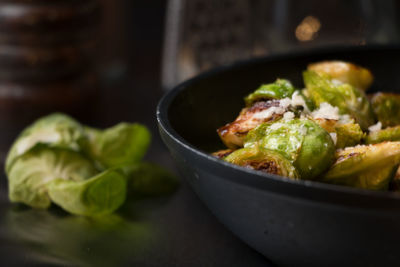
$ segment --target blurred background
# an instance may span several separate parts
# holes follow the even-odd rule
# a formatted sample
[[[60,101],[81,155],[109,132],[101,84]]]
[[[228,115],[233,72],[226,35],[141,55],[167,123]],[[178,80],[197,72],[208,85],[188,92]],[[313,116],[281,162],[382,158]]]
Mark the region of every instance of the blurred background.
[[[178,83],[210,68],[249,58],[321,47],[395,43],[399,41],[399,19],[397,15],[400,3],[394,0],[375,1],[371,0],[327,1],[261,0],[171,0],[167,1],[123,0],[112,1],[106,0],[5,0],[0,2],[0,122],[0,158],[4,159],[5,153],[17,133],[32,120],[49,112],[60,111],[66,112],[86,123],[101,127],[108,126],[119,121],[138,121],[146,124],[156,132],[155,113],[156,104],[163,92],[170,89]]]

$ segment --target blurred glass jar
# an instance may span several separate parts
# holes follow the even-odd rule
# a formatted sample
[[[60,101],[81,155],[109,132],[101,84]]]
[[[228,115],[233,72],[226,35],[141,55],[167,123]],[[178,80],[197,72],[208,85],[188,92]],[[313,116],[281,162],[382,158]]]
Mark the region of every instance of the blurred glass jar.
[[[164,53],[162,71],[162,82],[164,89],[169,89],[180,82],[213,67],[230,63],[239,60],[278,53],[311,49],[318,47],[376,44],[393,44],[399,42],[399,20],[397,12],[400,3],[394,0],[377,1],[371,0],[328,0],[324,1],[310,0],[306,1],[284,0],[223,0],[219,1],[207,0],[169,0],[165,32]]]

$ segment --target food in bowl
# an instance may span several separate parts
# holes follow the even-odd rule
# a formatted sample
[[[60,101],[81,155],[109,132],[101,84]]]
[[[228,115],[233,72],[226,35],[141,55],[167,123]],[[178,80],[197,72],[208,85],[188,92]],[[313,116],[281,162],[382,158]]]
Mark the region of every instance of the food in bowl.
[[[349,62],[337,61],[325,61],[310,64],[303,74],[305,88],[301,89],[295,88],[289,80],[279,79],[272,83],[262,85],[245,98],[245,106],[234,121],[221,127],[217,131],[221,139],[228,149],[217,151],[213,155],[231,163],[248,168],[291,178],[317,181],[374,190],[397,190],[400,177],[400,171],[397,171],[400,163],[400,94],[378,92],[369,96],[365,93],[373,81],[373,74],[367,69]]]

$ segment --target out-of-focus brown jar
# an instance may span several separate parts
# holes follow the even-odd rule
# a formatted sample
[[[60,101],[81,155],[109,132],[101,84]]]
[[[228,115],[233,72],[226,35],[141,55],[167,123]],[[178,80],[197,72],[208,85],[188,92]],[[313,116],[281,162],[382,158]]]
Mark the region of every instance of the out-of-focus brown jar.
[[[0,158],[20,130],[37,117],[56,111],[66,112],[80,119],[88,119],[91,115],[91,110],[95,106],[98,90],[96,65],[99,29],[101,24],[102,12],[101,0],[10,0],[0,2],[0,152]]]

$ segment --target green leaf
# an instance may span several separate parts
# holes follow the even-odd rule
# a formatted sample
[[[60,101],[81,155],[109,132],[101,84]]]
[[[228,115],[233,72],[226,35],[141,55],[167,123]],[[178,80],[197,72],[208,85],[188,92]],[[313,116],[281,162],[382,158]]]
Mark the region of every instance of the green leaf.
[[[79,143],[86,137],[82,126],[75,120],[65,114],[55,113],[39,119],[25,129],[19,136],[13,144],[8,154],[5,165],[7,174],[9,173],[11,168],[17,157],[22,155],[37,145],[42,144],[52,147],[57,147],[69,149],[76,151],[80,151]]]
[[[128,192],[134,196],[138,195],[149,196],[157,196],[169,194],[175,191],[179,184],[179,181],[176,176],[160,166],[156,164],[145,162],[137,164],[127,166],[123,169],[129,178],[128,183]]]
[[[47,193],[47,187],[48,183],[57,178],[64,180],[78,181],[82,181],[98,173],[92,162],[78,153],[73,151],[57,148],[37,147],[24,154],[16,159],[8,175],[9,191],[9,197],[12,202],[20,202],[35,208],[48,208],[51,203]]]
[[[126,165],[130,165],[139,162],[145,154],[150,144],[151,138],[149,130],[143,125],[136,123],[132,124],[128,123],[120,123],[112,127],[102,130],[91,128],[85,128],[88,138],[86,144],[83,144],[86,152],[92,157],[100,162],[104,166],[108,168],[125,166]]]
[[[72,181],[61,179],[55,179],[48,184],[48,193],[51,200],[68,212],[79,215],[92,216],[110,214],[120,207],[125,202],[127,187],[127,178],[122,172],[115,170],[107,170],[89,179],[82,181]]]

